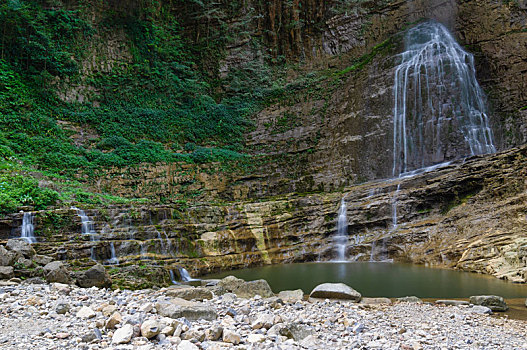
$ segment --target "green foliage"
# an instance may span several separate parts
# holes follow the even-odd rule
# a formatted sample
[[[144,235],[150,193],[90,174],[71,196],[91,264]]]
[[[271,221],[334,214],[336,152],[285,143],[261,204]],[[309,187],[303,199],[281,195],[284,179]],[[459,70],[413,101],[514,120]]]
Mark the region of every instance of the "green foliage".
[[[0,213],[15,211],[17,207],[24,205],[29,205],[34,207],[39,210],[55,204],[59,198],[59,193],[48,188],[40,188],[36,179],[24,175],[16,171],[10,163],[6,162],[0,162]]]

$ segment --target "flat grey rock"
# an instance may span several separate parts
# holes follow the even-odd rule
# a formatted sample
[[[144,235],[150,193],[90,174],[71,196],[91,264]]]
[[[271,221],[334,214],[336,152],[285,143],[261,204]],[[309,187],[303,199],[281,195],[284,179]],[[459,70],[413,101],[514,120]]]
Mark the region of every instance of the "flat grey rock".
[[[358,302],[360,301],[362,297],[360,293],[349,286],[345,284],[341,283],[325,283],[319,285],[314,288],[310,294],[311,299],[312,298],[342,299]]]

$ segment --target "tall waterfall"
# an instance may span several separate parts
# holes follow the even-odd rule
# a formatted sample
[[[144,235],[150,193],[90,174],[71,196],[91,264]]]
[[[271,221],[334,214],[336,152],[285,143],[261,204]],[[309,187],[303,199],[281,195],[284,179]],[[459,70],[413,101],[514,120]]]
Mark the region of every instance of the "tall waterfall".
[[[24,212],[22,225],[21,230],[21,238],[25,240],[29,243],[35,243],[36,239],[34,235],[34,229],[33,220],[34,218],[33,213],[29,212]]]
[[[335,261],[345,261],[346,249],[348,242],[348,234],[347,211],[347,207],[344,198],[342,198],[339,210],[338,218],[337,223],[337,233],[334,237],[334,245],[336,250],[336,254]]]
[[[401,63],[396,67],[394,89],[394,103],[393,176],[395,177],[412,170],[424,168],[431,165],[470,155],[492,153],[496,151],[487,113],[485,96],[476,79],[473,56],[465,51],[442,24],[430,21],[418,25],[408,31],[405,37],[405,51],[401,55]]]

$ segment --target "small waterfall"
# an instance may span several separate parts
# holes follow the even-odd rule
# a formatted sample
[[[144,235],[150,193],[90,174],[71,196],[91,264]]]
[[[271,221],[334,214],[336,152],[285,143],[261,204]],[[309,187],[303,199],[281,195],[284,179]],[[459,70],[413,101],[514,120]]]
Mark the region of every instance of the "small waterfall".
[[[445,27],[437,22],[429,21],[416,26],[408,31],[405,37],[406,50],[401,55],[401,63],[396,67],[394,88],[393,159],[393,176],[396,177],[409,171],[469,155],[492,153],[496,151],[486,109],[486,98],[476,79],[473,56],[462,49]]]
[[[77,215],[81,218],[81,234],[90,236],[90,241],[95,242],[99,240],[97,236],[97,232],[95,231],[93,223],[85,212],[85,211],[75,207],[70,208],[77,211]],[[95,251],[95,247],[93,244],[90,250],[90,256],[91,260],[96,261],[97,259]]]
[[[37,242],[36,238],[34,235],[34,227],[33,223],[34,217],[33,213],[29,212],[24,212],[23,216],[23,220],[21,230],[21,238],[25,240],[29,243],[33,243]]]
[[[107,263],[111,265],[115,265],[119,264],[119,261],[116,255],[115,247],[113,242],[110,243],[110,248],[111,256]]]
[[[169,270],[170,278],[172,283],[175,284],[179,284],[176,279],[175,276],[175,274],[173,270]]]
[[[338,218],[337,223],[337,233],[334,239],[334,245],[336,249],[336,256],[334,261],[346,261],[346,249],[349,241],[348,236],[347,210],[346,201],[342,198],[339,210]]]
[[[181,267],[179,267],[179,271],[181,278],[182,281],[185,282],[197,281],[200,279],[193,279],[185,268]]]

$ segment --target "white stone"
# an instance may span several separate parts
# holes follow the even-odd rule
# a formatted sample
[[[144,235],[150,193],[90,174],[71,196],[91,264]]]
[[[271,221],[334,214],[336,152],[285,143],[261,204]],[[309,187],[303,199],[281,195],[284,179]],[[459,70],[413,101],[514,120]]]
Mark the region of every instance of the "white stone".
[[[199,348],[191,342],[187,340],[182,340],[177,347],[177,350],[199,350]]]
[[[247,340],[250,343],[259,343],[265,341],[265,336],[261,334],[249,334]]]
[[[116,331],[115,332],[112,338],[112,344],[124,344],[128,343],[132,339],[134,332],[133,326],[129,324],[125,324],[124,326]]]
[[[241,336],[237,333],[231,330],[224,330],[223,333],[223,339],[222,337],[223,342],[230,343],[235,345],[239,344],[241,340]]]
[[[96,314],[91,308],[84,306],[77,312],[76,317],[86,319],[93,318],[97,315]]]

